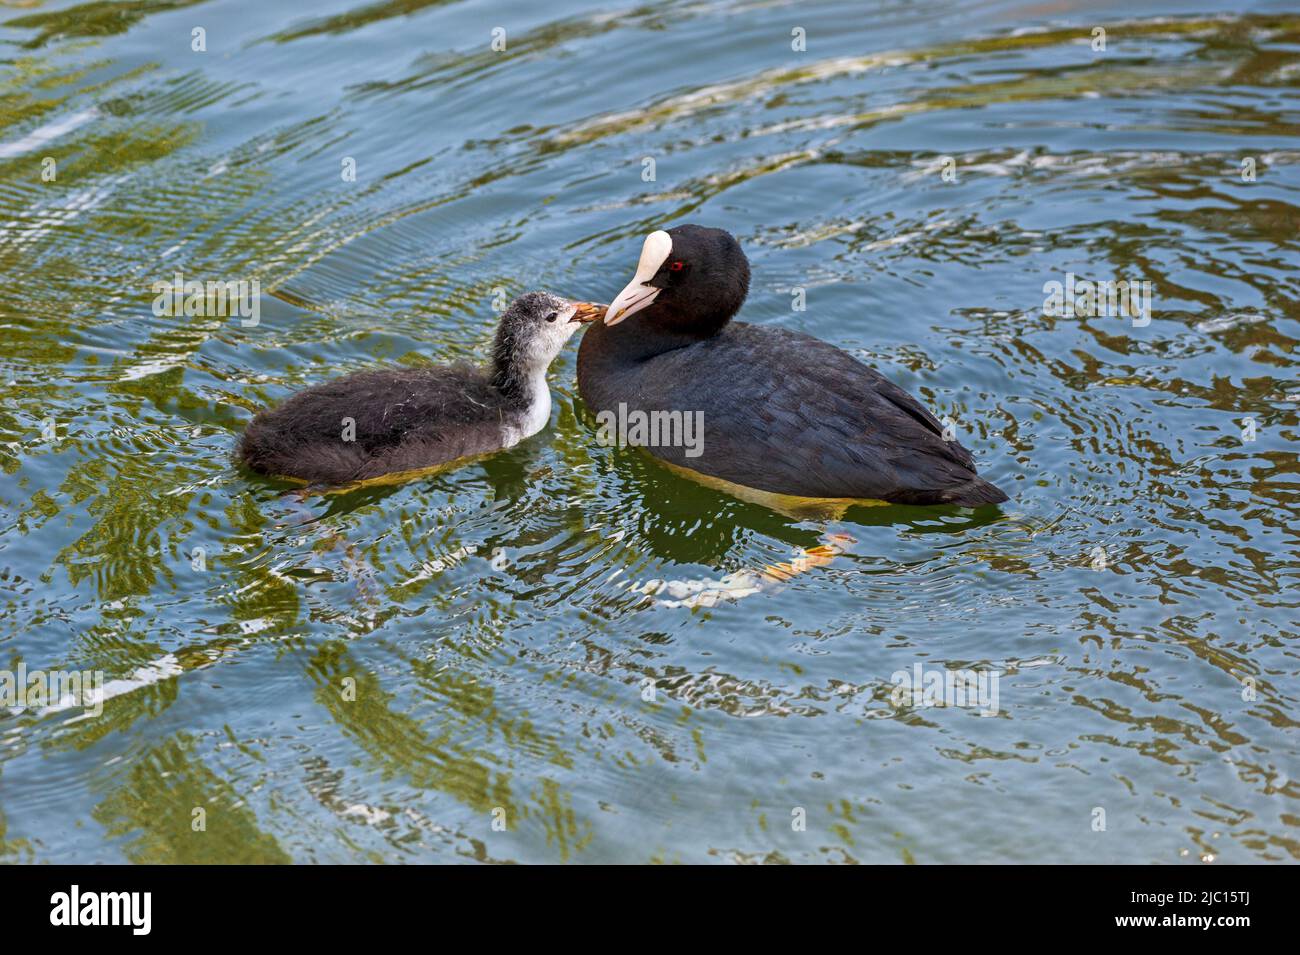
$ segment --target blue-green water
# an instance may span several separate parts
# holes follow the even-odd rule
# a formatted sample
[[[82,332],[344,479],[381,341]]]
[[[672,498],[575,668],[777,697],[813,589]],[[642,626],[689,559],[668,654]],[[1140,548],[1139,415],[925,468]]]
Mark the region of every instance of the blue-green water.
[[[101,716],[37,708],[0,713],[0,859],[11,861],[1261,862],[1300,859],[1299,707],[1300,431],[1300,14],[1293,3],[997,2],[547,4],[454,2],[33,2],[0,10],[0,669],[100,670],[115,685]],[[575,392],[573,346],[554,365],[551,427],[501,456],[407,484],[302,501],[231,466],[232,443],[255,410],[304,386],[372,364],[481,357],[493,331],[493,294],[538,287],[606,302],[628,281],[645,232],[684,220],[729,228],[746,245],[755,275],[745,320],[800,329],[854,352],[950,419],[986,474],[1013,496],[999,514],[870,506],[819,519],[748,503],[665,470],[638,451],[603,447]],[[646,602],[631,589],[652,580],[701,581],[793,560],[840,534],[854,543],[757,594],[694,609]],[[1044,284],[1070,274],[1153,282],[1152,321],[1043,315]],[[151,286],[180,270],[189,278],[260,281],[262,320],[154,315]],[[998,708],[895,706],[893,673],[995,671]]]

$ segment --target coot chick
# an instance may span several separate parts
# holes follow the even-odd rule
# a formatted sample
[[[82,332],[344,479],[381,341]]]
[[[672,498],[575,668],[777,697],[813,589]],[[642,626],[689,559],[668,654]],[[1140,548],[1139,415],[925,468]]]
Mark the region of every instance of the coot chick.
[[[254,472],[336,486],[398,472],[425,469],[507,448],[542,429],[550,419],[551,399],[545,376],[551,362],[580,323],[593,321],[603,313],[604,305],[569,301],[544,292],[530,292],[515,300],[501,317],[488,368],[463,363],[425,368],[389,368],[359,372],[303,391],[275,408],[256,415],[239,443],[238,458]]]
[[[1008,496],[977,474],[971,453],[955,441],[943,439],[943,426],[916,399],[841,349],[802,333],[730,321],[747,297],[750,275],[748,261],[735,238],[723,230],[684,225],[647,236],[633,279],[610,305],[603,322],[593,324],[583,337],[578,358],[578,391],[594,412],[654,412],[702,413],[703,440],[693,447],[649,446],[645,450],[666,461],[746,488],[801,497],[873,499],[896,503],[978,505],[1002,503]]]

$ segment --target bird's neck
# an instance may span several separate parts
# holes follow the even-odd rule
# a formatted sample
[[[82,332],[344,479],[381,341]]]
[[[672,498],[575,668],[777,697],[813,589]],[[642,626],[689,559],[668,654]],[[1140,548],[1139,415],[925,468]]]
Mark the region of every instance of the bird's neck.
[[[533,368],[519,362],[498,362],[494,365],[491,382],[494,387],[503,397],[507,406],[523,409],[530,407],[543,398],[549,405],[549,391],[546,380],[546,366]]]
[[[648,310],[612,327],[600,323],[592,324],[584,334],[579,356],[588,355],[591,360],[599,356],[602,363],[631,364],[709,339],[721,331],[729,320],[729,315],[711,323],[678,324]]]
[[[498,369],[493,377],[493,384],[504,399],[506,437],[507,447],[542,430],[549,421],[553,404],[546,379],[547,366],[534,369],[523,367]]]

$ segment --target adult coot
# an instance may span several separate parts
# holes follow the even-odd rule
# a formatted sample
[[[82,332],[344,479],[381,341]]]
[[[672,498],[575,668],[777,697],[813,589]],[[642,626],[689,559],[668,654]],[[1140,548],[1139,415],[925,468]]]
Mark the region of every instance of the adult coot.
[[[971,453],[954,440],[944,440],[942,424],[913,397],[839,348],[802,333],[731,321],[748,295],[749,264],[736,239],[724,230],[684,225],[647,236],[633,279],[610,305],[602,323],[593,324],[582,338],[578,363],[579,393],[591,409],[627,420],[634,414],[668,423],[661,413],[702,414],[703,439],[691,447],[651,444],[646,450],[666,461],[722,480],[768,492],[805,497],[873,499],[908,504],[988,505],[1008,499],[1000,489],[977,475]]]

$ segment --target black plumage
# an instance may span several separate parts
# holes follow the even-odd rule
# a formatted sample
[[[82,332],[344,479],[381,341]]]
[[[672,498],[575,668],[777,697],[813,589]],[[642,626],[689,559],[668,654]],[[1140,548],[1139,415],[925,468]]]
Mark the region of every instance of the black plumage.
[[[716,478],[774,493],[812,497],[875,499],[899,503],[981,505],[1006,501],[1006,494],[977,475],[971,453],[956,441],[944,441],[942,424],[913,397],[841,349],[802,333],[729,321],[746,296],[749,272],[743,251],[727,232],[685,225],[668,231],[673,243],[659,270],[641,288],[660,290],[651,303],[620,320],[618,302],[639,297],[631,285],[611,307],[608,317],[618,324],[595,323],[584,336],[579,355],[578,382],[583,401],[594,411],[659,411],[702,412],[702,454],[688,458],[686,447],[647,447],[648,452],[670,462]]]

